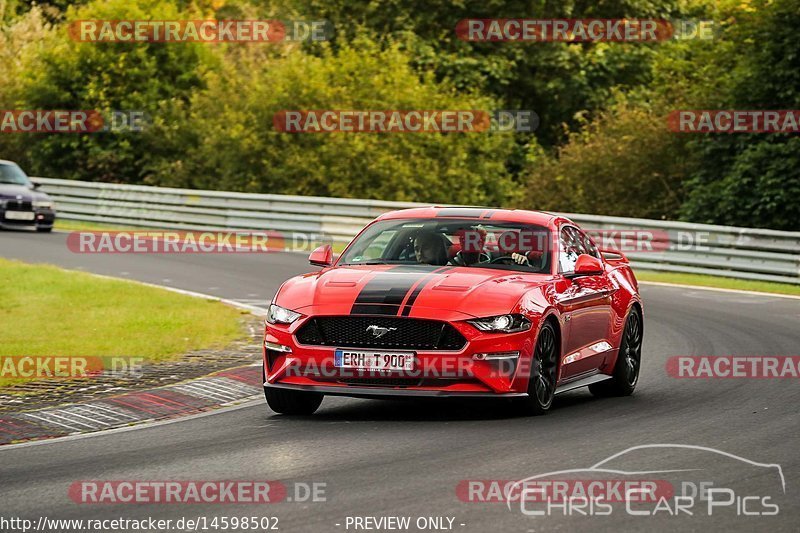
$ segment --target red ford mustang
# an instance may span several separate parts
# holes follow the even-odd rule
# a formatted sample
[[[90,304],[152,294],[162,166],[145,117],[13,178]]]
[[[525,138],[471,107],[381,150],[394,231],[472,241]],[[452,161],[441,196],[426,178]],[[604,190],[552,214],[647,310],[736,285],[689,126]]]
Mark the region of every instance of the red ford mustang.
[[[264,339],[264,390],[269,407],[281,414],[312,414],[326,395],[365,397],[394,396],[477,397],[506,397],[523,412],[541,415],[549,410],[556,394],[587,385],[595,395],[632,395],[639,376],[643,331],[643,311],[634,274],[623,254],[598,250],[591,238],[567,218],[540,212],[478,208],[431,208],[408,209],[384,214],[366,226],[335,262],[330,245],[316,249],[309,260],[323,270],[293,278],[283,283],[269,308]]]

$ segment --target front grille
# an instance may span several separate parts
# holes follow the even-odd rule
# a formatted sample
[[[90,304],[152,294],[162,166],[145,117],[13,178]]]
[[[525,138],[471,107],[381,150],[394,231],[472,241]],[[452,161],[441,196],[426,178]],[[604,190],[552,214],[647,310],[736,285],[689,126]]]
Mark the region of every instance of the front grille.
[[[298,330],[297,339],[300,344],[339,347],[421,350],[449,350],[456,351],[462,349],[466,343],[466,339],[451,325],[445,322],[409,318],[379,317],[354,317],[321,317],[311,319]],[[396,328],[378,338],[367,329],[372,325],[381,328]]]
[[[5,209],[9,211],[30,211],[33,209],[31,201],[6,200]]]

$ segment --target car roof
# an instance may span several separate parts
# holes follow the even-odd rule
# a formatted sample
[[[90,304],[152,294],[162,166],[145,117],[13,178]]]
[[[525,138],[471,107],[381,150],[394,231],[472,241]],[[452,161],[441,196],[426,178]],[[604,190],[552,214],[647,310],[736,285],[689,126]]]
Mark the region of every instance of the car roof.
[[[17,165],[17,163],[13,162],[14,161],[4,160],[0,159],[0,164],[8,164]]]
[[[548,212],[484,207],[466,207],[454,206],[450,207],[432,206],[391,211],[380,216],[377,220],[400,219],[445,219],[449,218],[468,219],[474,219],[478,222],[500,221],[509,222],[514,222],[544,226],[549,226],[557,219],[564,218]]]

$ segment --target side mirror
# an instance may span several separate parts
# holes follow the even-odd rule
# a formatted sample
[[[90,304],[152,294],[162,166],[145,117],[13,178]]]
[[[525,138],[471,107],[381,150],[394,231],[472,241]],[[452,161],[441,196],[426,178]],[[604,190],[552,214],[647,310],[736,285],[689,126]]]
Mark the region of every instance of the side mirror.
[[[39,189],[41,186],[41,184],[37,182],[31,182],[32,186],[32,189],[35,190]]]
[[[578,258],[576,262],[574,273],[572,277],[595,275],[600,275],[605,271],[602,262],[598,258],[585,254],[581,254]]]
[[[331,245],[324,245],[316,249],[310,254],[309,259],[310,264],[317,266],[325,267],[330,266],[333,262],[333,254]]]

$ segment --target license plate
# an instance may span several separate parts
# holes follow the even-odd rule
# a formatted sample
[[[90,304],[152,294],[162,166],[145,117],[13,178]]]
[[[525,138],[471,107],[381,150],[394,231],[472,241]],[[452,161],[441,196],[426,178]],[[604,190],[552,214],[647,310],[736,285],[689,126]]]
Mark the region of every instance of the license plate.
[[[34,220],[34,212],[16,211],[5,211],[5,218],[8,220]]]
[[[415,354],[407,352],[402,353],[392,352],[360,351],[346,350],[339,349],[335,351],[335,367],[340,368],[372,370],[405,370],[407,371],[414,370],[415,358]]]

